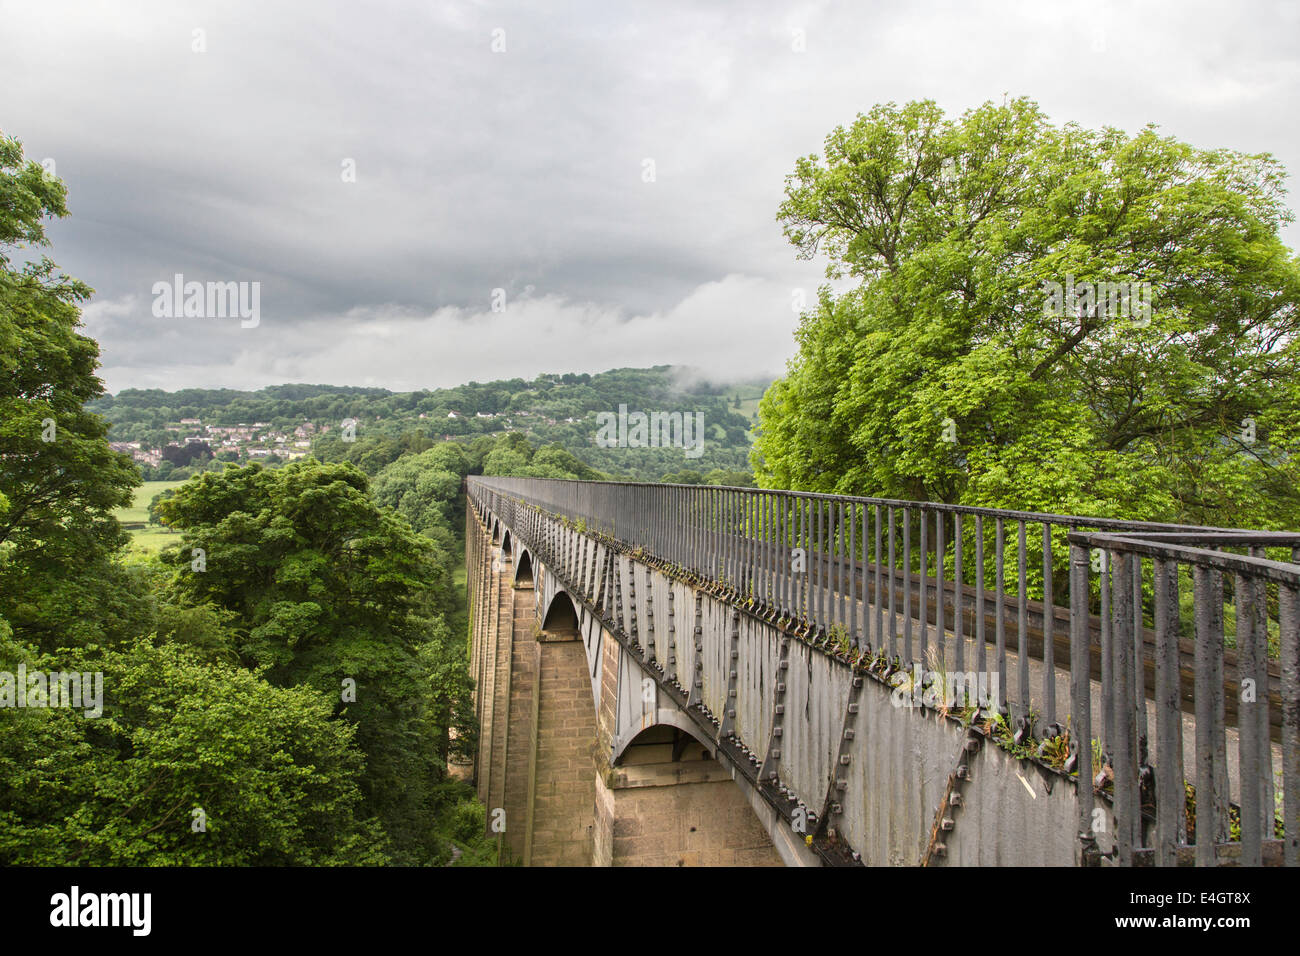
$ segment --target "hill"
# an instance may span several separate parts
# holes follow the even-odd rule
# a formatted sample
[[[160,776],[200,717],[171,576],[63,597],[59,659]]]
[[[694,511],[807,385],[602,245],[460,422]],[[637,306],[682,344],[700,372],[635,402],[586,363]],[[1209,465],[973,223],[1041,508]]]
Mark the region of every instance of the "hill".
[[[342,459],[345,442],[405,439],[406,443],[468,442],[483,436],[521,433],[537,446],[557,445],[600,472],[618,479],[660,480],[668,474],[685,481],[721,469],[739,480],[750,472],[748,459],[757,400],[769,383],[766,379],[734,383],[712,383],[678,366],[616,369],[597,374],[546,374],[529,381],[518,378],[432,390],[393,392],[385,389],[287,383],[250,392],[226,389],[128,390],[90,402],[87,407],[111,421],[110,440],[138,461],[147,478],[166,479],[192,460],[197,464],[212,456],[229,461],[264,460],[272,464],[311,454],[326,460]],[[655,429],[637,429],[637,414],[670,416]],[[692,428],[702,424],[703,440]]]

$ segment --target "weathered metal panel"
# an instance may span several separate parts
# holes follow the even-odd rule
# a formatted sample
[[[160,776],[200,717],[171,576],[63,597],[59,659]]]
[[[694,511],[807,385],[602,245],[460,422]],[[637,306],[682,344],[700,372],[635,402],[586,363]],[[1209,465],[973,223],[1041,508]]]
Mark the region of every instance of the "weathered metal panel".
[[[1074,866],[1078,841],[1074,826],[1076,791],[1073,782],[1015,758],[1002,749],[986,744],[971,760],[970,779],[962,787],[962,805],[953,812],[953,830],[944,835],[948,854],[939,862],[949,866]]]
[[[848,667],[801,642],[791,641],[789,666],[785,673],[787,687],[782,739],[781,782],[793,788],[804,803],[816,812],[820,813],[830,781],[847,704],[851,675]]]
[[[838,824],[849,844],[858,851],[867,865],[920,865],[936,810],[943,796],[948,774],[954,769],[964,735],[963,730],[936,716],[934,712],[895,703],[897,699],[886,686],[868,677],[858,699],[859,712],[848,766],[839,768],[848,785],[842,804],[845,811]]]
[[[695,666],[696,662],[695,639],[696,615],[696,592],[686,585],[679,585],[679,614],[681,623],[678,629],[677,658],[679,681],[689,695],[696,673]]]
[[[627,580],[628,584],[629,615],[625,624],[628,634],[636,637],[643,648],[647,646],[648,636],[648,624],[645,609],[647,589],[645,580],[646,568],[639,561],[629,560],[627,564],[628,572]]]
[[[765,753],[771,729],[780,637],[776,630],[763,622],[742,618],[739,647],[737,693],[737,733],[744,744],[757,753],[760,761]]]
[[[579,610],[580,624],[580,632],[583,638],[587,664],[587,671],[591,684],[594,704],[599,712],[601,691],[603,636],[604,631],[598,619],[584,609]]]
[[[694,600],[692,590],[683,583],[668,580],[665,590],[673,595],[671,606],[673,610],[672,630],[668,635],[671,646],[661,663],[669,680],[675,679],[680,686],[686,687],[693,660]]]
[[[669,612],[670,604],[668,597],[670,586],[668,579],[656,570],[647,568],[646,578],[648,589],[647,612],[647,627],[653,626],[653,645],[647,645],[653,651],[653,659],[662,667],[666,667],[669,654],[669,627],[672,622]]]
[[[701,672],[703,678],[702,699],[704,704],[716,719],[721,720],[727,698],[731,623],[731,609],[714,600],[706,598],[704,602],[704,621],[702,639],[702,661],[704,666]]]
[[[618,728],[617,739],[623,739],[650,726],[654,726],[658,688],[653,679],[646,683],[648,676],[631,654],[623,653],[620,657],[620,669],[618,711]]]

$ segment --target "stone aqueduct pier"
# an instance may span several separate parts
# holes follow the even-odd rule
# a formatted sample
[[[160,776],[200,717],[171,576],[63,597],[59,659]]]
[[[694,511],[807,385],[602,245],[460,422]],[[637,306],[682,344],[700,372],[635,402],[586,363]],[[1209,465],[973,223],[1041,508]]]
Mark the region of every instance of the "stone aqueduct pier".
[[[474,780],[505,854],[528,865],[1219,865],[1229,862],[1300,865],[1300,534],[1158,524],[752,489],[470,477],[466,548],[479,738]]]
[[[781,865],[771,832],[780,834],[773,812],[753,800],[753,784],[733,782],[733,768],[716,759],[713,739],[669,700],[660,705],[657,685],[602,625],[598,616],[551,571],[537,544],[529,545],[496,515],[470,511],[468,518],[468,579],[473,609],[471,671],[475,678],[480,740],[475,767],[476,790],[488,810],[489,831],[500,833],[503,860],[532,865]],[[792,834],[777,837],[789,860],[808,856]]]

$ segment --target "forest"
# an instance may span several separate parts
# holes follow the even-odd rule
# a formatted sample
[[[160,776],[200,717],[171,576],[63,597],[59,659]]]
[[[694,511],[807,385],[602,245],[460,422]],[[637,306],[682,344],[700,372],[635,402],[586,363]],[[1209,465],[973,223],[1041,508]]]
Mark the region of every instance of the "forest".
[[[736,383],[712,383],[683,368],[660,366],[640,369],[622,368],[595,374],[543,374],[530,381],[512,379],[426,391],[395,393],[383,389],[306,385],[273,386],[253,392],[195,389],[170,392],[131,389],[90,401],[86,407],[111,422],[109,437],[114,442],[139,442],[167,453],[167,444],[185,438],[182,420],[218,426],[263,423],[267,430],[290,431],[307,421],[318,428],[311,450],[317,457],[334,458],[346,454],[340,422],[355,421],[354,439],[405,450],[417,445],[520,433],[534,446],[559,446],[593,468],[618,480],[662,480],[664,474],[686,472],[687,480],[701,480],[715,469],[730,472],[736,483],[749,483],[748,462],[758,399],[769,382],[765,378]],[[618,411],[621,405],[633,410],[698,413],[704,422],[703,454],[689,457],[679,447],[603,447],[597,443],[599,414]],[[237,453],[214,451],[213,456],[179,471],[174,467],[144,470],[147,479],[185,478],[213,459],[239,460]]]

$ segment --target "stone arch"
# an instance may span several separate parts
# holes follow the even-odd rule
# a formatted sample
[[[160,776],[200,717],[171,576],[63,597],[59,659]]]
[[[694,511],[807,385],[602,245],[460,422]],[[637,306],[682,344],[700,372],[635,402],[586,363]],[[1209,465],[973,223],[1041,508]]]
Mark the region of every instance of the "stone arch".
[[[521,548],[519,556],[516,563],[514,583],[516,587],[532,587],[534,583],[534,578],[531,554],[526,548]]]
[[[579,618],[577,606],[566,591],[559,589],[553,596],[542,620],[542,631],[550,635],[559,636],[571,636],[576,640],[579,636]]]
[[[716,744],[702,736],[690,720],[675,710],[661,708],[655,715],[655,723],[645,727],[628,729],[615,743],[611,757],[611,765],[653,763],[671,763],[713,759]]]
[[[511,547],[511,534],[508,528],[503,531],[503,533],[501,546],[503,555],[510,555],[512,550]]]
[[[649,726],[633,726],[613,749],[609,773],[598,779],[596,836],[593,858],[598,865],[662,866],[781,865],[782,859],[767,825],[758,816],[744,786],[717,757],[712,742],[706,741],[685,715],[668,708],[658,708]]]

